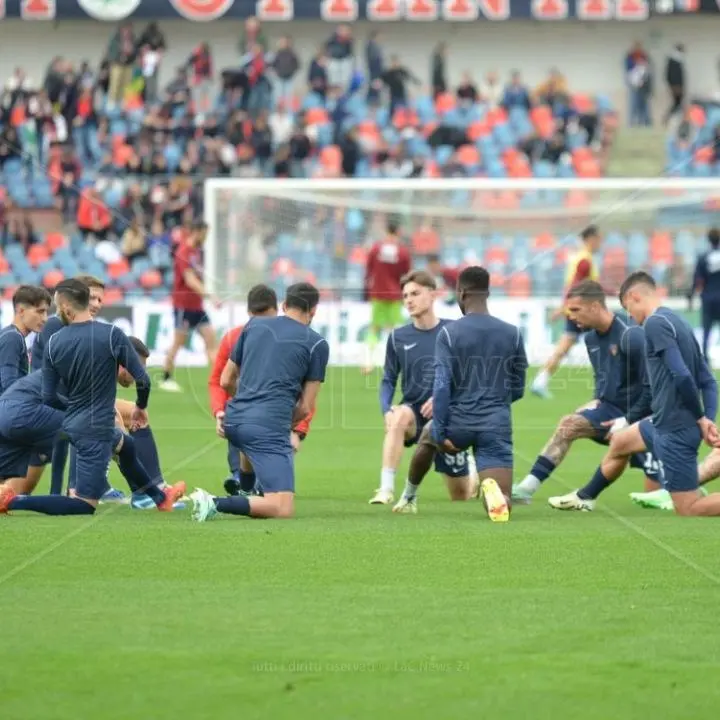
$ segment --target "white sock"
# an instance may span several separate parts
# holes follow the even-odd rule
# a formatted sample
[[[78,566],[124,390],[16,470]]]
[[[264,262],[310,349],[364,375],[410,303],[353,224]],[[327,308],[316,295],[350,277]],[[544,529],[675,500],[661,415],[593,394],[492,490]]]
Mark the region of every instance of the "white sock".
[[[533,383],[533,387],[537,388],[546,389],[549,383],[550,376],[547,370],[542,369],[537,375]]]
[[[406,480],[405,489],[404,487],[403,496],[408,499],[411,499],[416,497],[419,486],[413,484],[408,480]]]
[[[396,470],[388,468],[382,468],[381,473],[381,478],[380,489],[385,492],[394,493],[394,483],[396,472]]]
[[[539,479],[532,474],[528,474],[521,482],[518,487],[523,491],[529,494],[533,494],[541,487],[541,483]]]

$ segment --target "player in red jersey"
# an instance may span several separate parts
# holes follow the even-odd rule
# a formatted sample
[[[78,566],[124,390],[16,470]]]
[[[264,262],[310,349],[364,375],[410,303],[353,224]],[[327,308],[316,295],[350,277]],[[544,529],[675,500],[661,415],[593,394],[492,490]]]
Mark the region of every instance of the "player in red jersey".
[[[221,340],[208,382],[211,410],[216,422],[216,431],[223,438],[223,422],[226,404],[233,397],[220,381],[223,372],[244,326],[238,326],[228,331]],[[231,473],[224,483],[225,490],[229,495],[250,494],[257,492],[255,475],[251,465],[238,449],[228,442],[228,463]],[[269,287],[263,284],[252,287],[247,296],[247,309],[249,317],[269,317],[276,316],[278,312],[278,303],[276,293]],[[291,435],[291,442],[296,453],[309,430],[309,426],[313,415],[310,415],[295,426]]]
[[[401,278],[411,270],[411,258],[409,250],[402,242],[397,218],[391,216],[387,222],[387,235],[383,240],[373,244],[367,257],[365,279],[365,299],[371,302],[371,321],[367,336],[368,357],[364,371],[366,375],[373,371],[372,359],[381,331],[388,333],[402,324],[402,297]]]
[[[177,354],[187,341],[189,334],[195,330],[199,332],[205,344],[209,365],[213,364],[216,353],[216,333],[204,308],[204,299],[208,297],[203,280],[202,249],[207,233],[207,224],[200,222],[194,224],[186,239],[180,242],[175,250],[174,265],[174,281],[172,293],[172,299],[175,327],[173,342],[165,361],[163,382],[158,386],[165,391],[178,392],[182,390],[172,376]]]

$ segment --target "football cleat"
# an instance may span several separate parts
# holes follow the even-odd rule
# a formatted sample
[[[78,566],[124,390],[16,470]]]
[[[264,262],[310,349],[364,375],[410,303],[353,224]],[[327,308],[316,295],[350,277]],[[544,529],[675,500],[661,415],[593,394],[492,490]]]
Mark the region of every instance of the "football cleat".
[[[533,494],[522,488],[523,487],[519,484],[512,486],[512,502],[519,504],[524,504],[526,505],[531,503],[533,496]]]
[[[552,508],[560,510],[573,510],[587,512],[593,511],[595,506],[595,500],[589,499],[583,499],[578,496],[577,491],[561,496],[556,496],[548,498],[548,503]]]
[[[162,390],[169,392],[177,393],[182,392],[182,388],[174,379],[170,378],[161,382],[158,387]]]
[[[392,492],[380,489],[378,489],[373,497],[369,500],[369,504],[374,505],[385,505],[392,504],[394,500],[394,495]]]
[[[129,503],[129,500],[123,492],[117,489],[111,488],[100,498],[99,503],[102,504],[117,504],[124,505]]]
[[[194,492],[190,494],[189,498],[193,506],[191,517],[195,522],[205,522],[214,518],[218,513],[213,496],[203,489],[198,488]]]
[[[491,478],[485,478],[481,484],[481,491],[490,521],[498,523],[503,522],[508,522],[510,518],[510,510],[507,499],[496,481]]]
[[[171,486],[164,487],[165,499],[161,504],[157,506],[158,511],[165,512],[170,512],[174,510],[177,503],[184,495],[186,490],[186,482],[180,481]]]
[[[417,514],[417,496],[408,497],[403,494],[398,502],[394,506],[392,509],[392,513],[405,514]]]

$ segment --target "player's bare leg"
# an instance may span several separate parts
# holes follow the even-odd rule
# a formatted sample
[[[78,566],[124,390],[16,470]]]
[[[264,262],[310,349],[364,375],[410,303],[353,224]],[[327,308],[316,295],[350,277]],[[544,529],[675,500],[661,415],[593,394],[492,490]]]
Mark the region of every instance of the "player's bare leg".
[[[611,484],[624,473],[632,455],[646,451],[646,445],[639,428],[639,423],[635,423],[626,429],[616,432],[611,438],[608,450],[599,467],[587,485],[579,490],[560,496],[552,497],[547,500],[550,506],[556,509],[590,511],[594,509],[595,499]]]
[[[552,354],[541,370],[537,374],[531,386],[531,391],[535,394],[546,399],[551,397],[548,387],[550,379],[557,370],[562,361],[576,343],[578,338],[575,334],[565,333],[558,342]]]
[[[596,432],[589,420],[580,414],[570,414],[561,419],[552,436],[540,452],[529,474],[517,485],[512,488],[512,499],[519,503],[527,504],[543,483],[562,462],[566,456],[574,440],[591,438],[595,436]]]
[[[444,475],[447,489],[451,501],[466,501],[478,497],[479,489],[479,479],[477,474],[473,473],[462,477],[453,477],[448,475]]]
[[[702,494],[699,490],[676,492],[670,492],[675,511],[678,515],[685,516],[705,516],[707,517],[720,516],[720,493]]]
[[[375,370],[374,357],[375,350],[379,342],[381,330],[380,326],[370,325],[367,332],[366,339],[366,360],[361,369],[361,373],[364,375],[370,375]]]
[[[192,518],[198,522],[203,522],[213,519],[219,513],[226,512],[237,515],[244,515],[255,518],[276,519],[286,519],[294,516],[294,492],[280,492],[268,493],[263,496],[220,498],[214,497],[202,489],[196,489],[190,496],[193,506]],[[232,504],[236,506],[238,502],[246,503],[241,512],[237,512],[237,507],[224,509],[224,504]]]
[[[379,488],[369,502],[371,504],[389,504],[393,502],[395,476],[400,462],[406,439],[412,438],[417,433],[415,414],[407,405],[400,405],[395,407],[385,416],[385,434],[383,443],[381,476]]]
[[[208,363],[212,368],[217,352],[217,339],[216,332],[212,325],[204,324],[197,328],[197,330],[204,342],[208,361]]]
[[[188,331],[184,329],[180,329],[176,328],[173,337],[173,342],[166,356],[164,366],[164,379],[159,385],[160,389],[172,392],[180,392],[181,389],[178,383],[172,378],[175,368],[175,363],[177,355],[186,342],[188,337]]]

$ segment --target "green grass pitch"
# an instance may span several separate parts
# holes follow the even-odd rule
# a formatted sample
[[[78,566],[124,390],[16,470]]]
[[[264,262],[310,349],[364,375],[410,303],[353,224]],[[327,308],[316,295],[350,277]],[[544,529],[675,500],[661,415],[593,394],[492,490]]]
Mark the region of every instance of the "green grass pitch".
[[[491,525],[478,502],[450,504],[436,475],[426,479],[417,516],[394,516],[388,507],[369,507],[367,501],[378,482],[382,430],[375,386],[353,369],[333,369],[323,391],[316,423],[297,460],[297,518],[286,523],[226,518],[203,525],[192,524],[186,511],[168,515],[105,507],[92,519],[55,519],[27,514],[0,518],[0,713],[2,720],[118,720],[360,718],[427,719],[474,717],[602,720],[716,718],[720,704],[718,612],[720,523],[642,510],[631,505],[626,493],[641,487],[641,474],[632,471],[607,493],[592,515],[551,512],[544,498],[580,486],[591,474],[602,451],[589,442],[579,443],[532,506],[516,508],[508,525]],[[226,473],[224,444],[216,438],[207,411],[205,370],[177,372],[183,395],[152,394],[150,412],[167,478],[219,492]],[[516,477],[524,475],[558,418],[590,397],[587,373],[568,370],[557,378],[553,402],[527,397],[515,407]],[[408,458],[397,478],[399,492]]]

